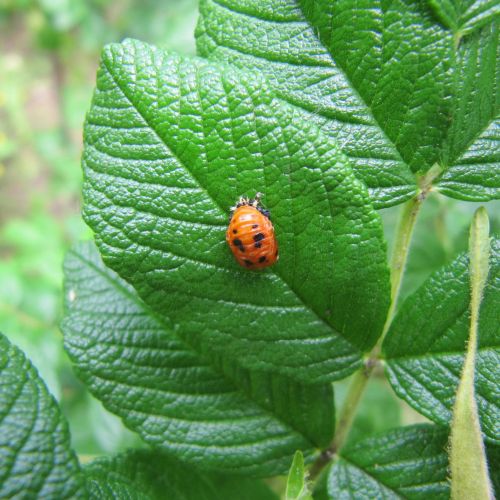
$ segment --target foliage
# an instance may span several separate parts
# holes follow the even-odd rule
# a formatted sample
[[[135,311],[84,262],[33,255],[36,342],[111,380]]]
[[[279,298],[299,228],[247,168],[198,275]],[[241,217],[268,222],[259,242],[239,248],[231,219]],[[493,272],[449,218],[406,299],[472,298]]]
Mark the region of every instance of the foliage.
[[[199,57],[182,56],[131,38],[103,48],[94,95],[85,123],[83,161],[83,215],[96,240],[74,246],[65,259],[65,315],[62,325],[65,347],[80,379],[98,400],[149,447],[98,459],[81,469],[69,444],[65,421],[38,375],[17,348],[2,340],[0,383],[11,387],[0,400],[0,435],[7,435],[9,419],[18,414],[29,444],[33,429],[41,428],[41,440],[60,440],[48,472],[24,471],[23,482],[3,471],[0,491],[29,484],[66,485],[73,493],[108,498],[274,498],[274,493],[260,479],[289,473],[286,486],[278,481],[276,489],[289,498],[448,498],[450,494],[448,445],[451,417],[469,338],[477,325],[477,355],[468,362],[468,389],[477,404],[476,426],[453,425],[451,467],[456,441],[474,442],[475,449],[485,450],[482,472],[498,491],[499,426],[498,238],[483,233],[482,246],[489,249],[489,275],[479,296],[469,271],[469,255],[474,255],[474,237],[467,253],[465,228],[471,220],[451,198],[474,202],[500,199],[498,128],[498,16],[492,2],[394,2],[390,4],[293,0],[201,0],[196,40]],[[252,195],[262,191],[280,243],[280,262],[260,273],[239,267],[223,242],[229,208],[240,195]],[[45,11],[59,51],[67,50],[66,31],[81,14],[78,1],[68,10]],[[403,407],[395,395],[434,423],[401,427]],[[12,439],[4,451],[31,461],[46,450],[43,443],[34,454]],[[20,398],[24,382],[43,397],[43,408],[32,398]],[[394,207],[401,204],[396,232],[387,229]],[[478,488],[462,473],[460,488]],[[388,267],[386,236],[394,247]],[[457,226],[448,231],[447,216]],[[499,224],[492,216],[493,233]]]

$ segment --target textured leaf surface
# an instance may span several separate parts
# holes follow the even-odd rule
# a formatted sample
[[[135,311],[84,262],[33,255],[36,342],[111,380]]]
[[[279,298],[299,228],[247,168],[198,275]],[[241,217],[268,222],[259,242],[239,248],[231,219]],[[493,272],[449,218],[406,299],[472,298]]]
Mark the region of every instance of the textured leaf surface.
[[[128,499],[138,499],[158,500],[167,498],[178,500],[230,500],[237,498],[244,500],[248,497],[249,499],[276,500],[275,495],[260,481],[241,478],[237,479],[207,476],[190,467],[189,468],[156,451],[137,450],[110,458],[105,458],[94,461],[85,468],[88,489],[92,498],[97,498],[101,500]]]
[[[437,16],[444,25],[460,35],[471,32],[489,22],[494,16],[498,16],[500,12],[497,0],[479,0],[475,1],[467,0],[429,0],[429,3]]]
[[[377,207],[389,206],[403,201],[412,195],[416,188],[414,178],[395,146],[379,127],[370,109],[350,83],[348,76],[317,37],[316,27],[308,22],[297,1],[223,1],[203,0],[200,4],[200,17],[197,29],[197,47],[200,54],[212,59],[228,62],[240,68],[250,68],[264,74],[278,98],[294,106],[307,119],[317,124],[324,134],[337,140],[357,172],[366,183]]]
[[[454,162],[442,175],[439,179],[437,189],[442,193],[451,197],[468,201],[486,201],[500,198],[500,121],[496,118],[491,124],[478,138],[461,157]]]
[[[317,443],[326,445],[332,437],[334,416],[333,393],[331,384],[303,386],[284,377],[213,366],[216,360],[205,361],[178,339],[170,325],[153,314],[138,298],[133,289],[103,264],[94,246],[86,243],[70,252],[65,263],[67,311],[62,327],[65,337],[65,345],[80,375],[94,395],[111,411],[120,416],[128,427],[139,433],[146,442],[165,449],[187,462],[196,463],[199,467],[223,470],[236,470],[241,473],[268,475],[288,471],[295,449],[303,449],[309,456]]]
[[[373,345],[382,328],[388,303],[389,287],[381,225],[360,182],[356,180],[335,144],[293,109],[274,98],[261,78],[196,59],[173,57],[140,42],[127,41],[120,45],[111,45],[104,50],[94,99],[85,127],[84,174],[85,218],[96,234],[96,241],[105,262],[133,285],[140,295],[153,309],[171,319],[183,339],[199,351],[241,363],[246,368],[276,371],[310,383],[342,378],[359,366],[361,353]],[[271,211],[280,247],[280,262],[265,273],[253,273],[237,265],[225,244],[228,207],[242,194],[265,193],[265,202]]]
[[[332,499],[353,499],[370,498],[393,499],[403,498],[412,499],[448,499],[450,494],[447,473],[448,461],[446,450],[448,436],[446,429],[429,425],[416,425],[390,431],[382,435],[362,440],[342,451],[340,459],[330,468],[327,484],[328,497]]]
[[[66,422],[62,416],[56,402],[35,369],[21,351],[0,334],[0,498],[85,498],[84,487],[77,459],[70,447],[70,438]]]
[[[498,38],[494,7],[488,2],[476,2],[457,14],[455,21],[467,23],[468,28],[457,37],[451,22],[442,22],[455,14],[450,2],[432,2],[428,8],[423,2],[367,2],[311,0],[276,2],[272,0],[202,0],[197,35],[198,52],[204,56],[245,68],[252,68],[265,76],[278,97],[299,109],[326,134],[339,139],[344,152],[368,187],[376,205],[382,207],[400,203],[414,192],[417,183],[411,172],[425,171],[438,162],[446,172],[442,192],[461,199],[482,200],[500,197],[499,165],[487,154],[481,154],[481,137],[499,112],[498,91]],[[468,156],[477,156],[473,162]]]
[[[383,346],[388,375],[395,392],[417,410],[435,422],[449,425],[456,391],[465,354],[465,345],[468,338],[470,297],[468,259],[462,255],[450,265],[434,274],[412,295],[407,298],[394,320]],[[475,388],[482,430],[488,439],[496,443],[500,442],[500,396],[497,382],[500,377],[500,363],[498,305],[500,301],[500,240],[492,240],[489,275],[480,312]]]

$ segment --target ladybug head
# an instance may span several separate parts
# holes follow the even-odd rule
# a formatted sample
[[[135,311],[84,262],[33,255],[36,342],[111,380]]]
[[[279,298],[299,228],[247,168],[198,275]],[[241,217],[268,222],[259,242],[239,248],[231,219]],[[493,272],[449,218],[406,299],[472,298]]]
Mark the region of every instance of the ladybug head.
[[[257,208],[263,215],[269,219],[270,219],[270,211],[261,207],[257,207]]]

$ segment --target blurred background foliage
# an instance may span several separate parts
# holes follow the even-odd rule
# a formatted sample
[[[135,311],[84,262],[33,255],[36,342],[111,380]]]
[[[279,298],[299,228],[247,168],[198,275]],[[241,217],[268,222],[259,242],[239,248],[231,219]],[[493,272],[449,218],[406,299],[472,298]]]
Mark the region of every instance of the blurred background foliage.
[[[183,53],[195,53],[193,32],[197,16],[197,0],[0,0],[0,330],[24,350],[41,373],[69,419],[75,448],[82,456],[113,452],[135,444],[135,437],[123,428],[119,420],[104,410],[75,377],[62,347],[62,337],[58,327],[62,313],[62,263],[65,252],[73,241],[91,236],[80,218],[82,124],[91,99],[100,50],[104,44],[128,37],[138,38]]]
[[[133,37],[182,53],[191,54],[195,52],[193,32],[197,15],[197,0],[0,0],[0,330],[24,350],[38,368],[69,419],[75,448],[82,457],[113,452],[138,444],[134,435],[126,430],[118,419],[105,411],[76,378],[62,347],[62,338],[58,326],[62,313],[62,260],[67,249],[75,240],[92,237],[80,218],[81,171],[79,166],[82,140],[82,125],[92,94],[100,50],[105,43]],[[459,202],[433,194],[424,206],[417,225],[403,288],[403,295],[408,295],[430,274],[466,248],[468,226],[477,204]],[[422,419],[397,400],[380,376],[371,381],[350,439],[370,433]],[[396,207],[381,211],[390,248],[398,212]],[[498,204],[488,203],[494,232],[500,228]],[[337,384],[337,408],[345,393],[347,381]]]

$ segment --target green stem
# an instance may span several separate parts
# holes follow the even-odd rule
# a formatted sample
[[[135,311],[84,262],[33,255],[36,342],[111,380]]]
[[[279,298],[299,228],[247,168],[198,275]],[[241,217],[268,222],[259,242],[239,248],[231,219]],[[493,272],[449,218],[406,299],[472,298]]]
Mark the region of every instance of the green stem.
[[[338,425],[336,433],[330,449],[332,453],[336,453],[343,445],[352,425],[357,407],[361,399],[372,371],[372,368],[368,369],[361,369],[356,372],[353,377],[345,400],[340,413],[338,421]]]
[[[437,166],[429,170],[427,174],[420,179],[419,183],[420,189],[416,196],[404,205],[398,223],[390,265],[391,285],[391,302],[381,336],[366,360],[364,366],[353,375],[346,398],[340,411],[334,438],[330,446],[324,450],[310,469],[310,476],[313,480],[341,449],[345,443],[351,428],[359,404],[371,375],[379,360],[382,343],[388,331],[394,317],[408,255],[413,232],[419,211],[432,186],[432,182],[441,171]]]

